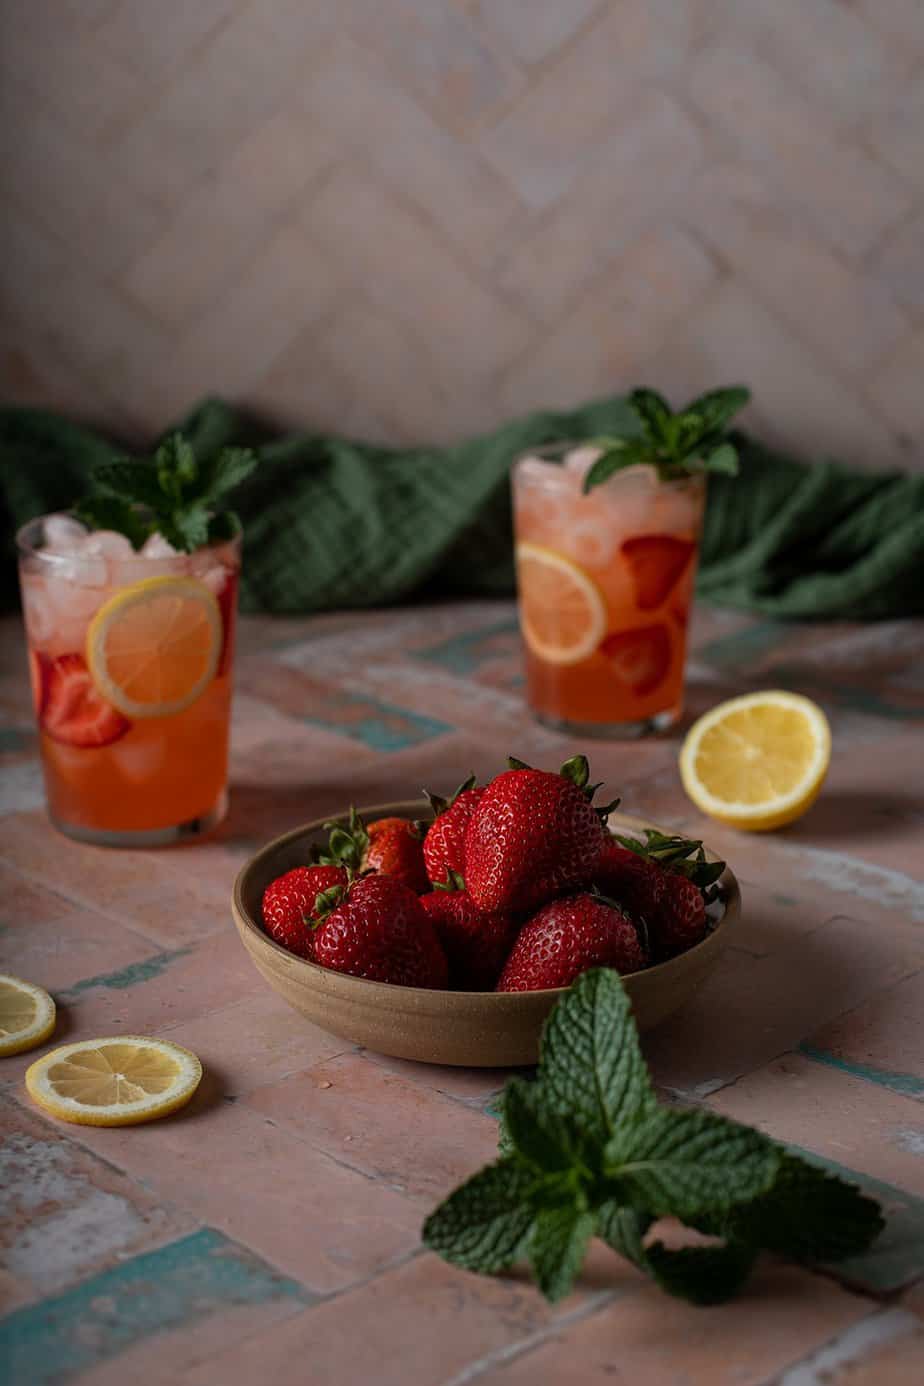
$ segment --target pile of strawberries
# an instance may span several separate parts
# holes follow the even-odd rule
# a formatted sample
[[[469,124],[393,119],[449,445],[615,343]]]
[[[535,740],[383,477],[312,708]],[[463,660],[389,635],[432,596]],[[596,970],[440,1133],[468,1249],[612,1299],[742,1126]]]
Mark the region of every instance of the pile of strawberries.
[[[679,954],[700,941],[708,930],[707,905],[725,863],[706,862],[701,843],[649,832],[642,839],[613,837],[605,824],[614,804],[597,809],[586,756],[575,756],[557,774],[534,769],[514,760],[484,788],[469,779],[449,801],[429,795],[435,818],[427,824],[387,817],[366,825],[354,810],[345,824],[330,824],[327,850],[315,850],[313,863],[291,870],[268,885],[263,898],[263,924],[268,935],[291,952],[335,971],[406,986],[504,992],[565,987],[588,968],[606,965],[625,975]]]

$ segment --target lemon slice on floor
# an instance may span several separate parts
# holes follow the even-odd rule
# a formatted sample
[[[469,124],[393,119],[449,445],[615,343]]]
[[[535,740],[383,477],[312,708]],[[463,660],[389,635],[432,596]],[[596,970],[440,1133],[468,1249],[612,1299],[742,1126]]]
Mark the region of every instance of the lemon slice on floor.
[[[78,1124],[102,1126],[122,1126],[140,1123],[170,1114],[189,1101],[203,1076],[201,1063],[193,1053],[168,1041],[136,1036],[85,1040],[65,1045],[45,1054],[28,1068],[25,1077],[27,1090],[36,1103],[55,1117]]]
[[[87,663],[98,693],[130,719],[170,716],[185,709],[199,697],[215,675],[222,646],[222,625],[219,605],[210,590],[198,580],[167,575],[144,579],[119,591],[99,609],[87,632]]]
[[[55,1002],[45,990],[11,975],[0,973],[0,1056],[8,1056],[34,1048],[50,1036],[55,1027],[56,1015]]]
[[[527,542],[520,542],[516,548],[516,558],[521,626],[525,641],[534,654],[545,661],[560,665],[575,664],[593,654],[606,633],[606,608],[602,595],[592,578],[576,564],[558,552]]]
[[[792,822],[806,812],[818,796],[829,765],[831,742],[830,728],[822,710],[807,697],[773,689],[724,701],[697,720],[687,734],[680,755],[680,771],[685,791],[701,811],[736,828],[753,831],[770,830]]]

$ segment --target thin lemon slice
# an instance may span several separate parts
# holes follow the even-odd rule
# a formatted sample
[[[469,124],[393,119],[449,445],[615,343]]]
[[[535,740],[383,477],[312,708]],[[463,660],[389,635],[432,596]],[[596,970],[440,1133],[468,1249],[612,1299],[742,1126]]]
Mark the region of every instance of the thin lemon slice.
[[[562,665],[576,664],[594,653],[606,633],[607,618],[604,600],[593,579],[577,565],[558,552],[527,542],[520,542],[516,548],[516,556],[521,626],[525,641],[534,654],[547,662]]]
[[[50,1036],[54,1029],[56,1018],[56,1006],[51,996],[42,988],[8,974],[0,974],[0,1056],[7,1056],[34,1048]]]
[[[760,831],[781,827],[800,817],[818,797],[829,765],[831,745],[830,727],[822,710],[805,696],[774,690],[744,695],[722,703],[696,721],[686,736],[680,755],[680,771],[685,790],[699,809],[718,820],[743,830]]]
[[[168,1041],[136,1036],[84,1040],[60,1047],[35,1060],[25,1074],[26,1089],[37,1104],[54,1116],[73,1123],[100,1126],[122,1126],[140,1123],[164,1116],[188,1103],[203,1076],[201,1062],[192,1052]]]
[[[96,614],[87,632],[87,663],[98,692],[129,719],[165,717],[182,711],[198,698],[215,675],[222,646],[222,625],[219,605],[208,587],[194,579],[167,575],[144,579],[116,593]]]

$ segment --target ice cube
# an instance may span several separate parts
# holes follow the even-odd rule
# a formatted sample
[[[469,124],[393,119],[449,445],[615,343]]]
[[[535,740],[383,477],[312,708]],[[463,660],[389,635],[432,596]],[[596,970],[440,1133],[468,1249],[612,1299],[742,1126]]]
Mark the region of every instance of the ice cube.
[[[157,559],[177,557],[180,552],[159,532],[155,532],[146,539],[139,552],[141,557],[148,559]]]
[[[574,473],[582,480],[593,464],[602,455],[603,449],[599,447],[588,445],[584,445],[568,452],[564,459],[563,466],[568,473]]]
[[[165,765],[167,756],[167,738],[147,736],[144,740],[137,741],[130,735],[109,748],[122,779],[136,786],[152,780]]]
[[[73,517],[65,514],[52,514],[45,519],[43,529],[44,547],[60,552],[72,551],[80,547],[87,536],[88,531],[82,523]]]
[[[115,531],[100,530],[87,535],[81,550],[85,555],[98,556],[109,562],[114,562],[133,557],[135,552],[129,539],[124,535]]]
[[[43,577],[28,574],[24,572],[21,579],[21,588],[23,615],[28,639],[31,645],[45,649],[54,632],[55,626],[55,608]]]
[[[572,489],[572,480],[560,464],[534,456],[527,456],[520,461],[516,470],[516,484],[525,488],[540,487],[544,489],[554,489],[559,491]]]

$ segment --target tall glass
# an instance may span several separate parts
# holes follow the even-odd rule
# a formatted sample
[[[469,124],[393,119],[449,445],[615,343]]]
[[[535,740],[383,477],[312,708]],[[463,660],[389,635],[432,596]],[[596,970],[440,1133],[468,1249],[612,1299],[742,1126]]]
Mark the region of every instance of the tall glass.
[[[687,627],[701,532],[705,487],[701,478],[662,483],[653,468],[641,466],[623,470],[584,496],[582,479],[600,452],[592,448],[562,445],[537,450],[515,463],[512,478],[520,618],[526,651],[528,700],[539,721],[584,736],[629,737],[669,728],[682,713]]]
[[[240,537],[187,554],[177,553],[157,534],[136,553],[126,537],[110,531],[89,533],[69,516],[55,515],[29,522],[18,534],[20,580],[30,671],[49,813],[53,824],[69,836],[100,845],[157,846],[205,832],[222,820],[227,808],[227,767],[233,655],[240,560]]]

